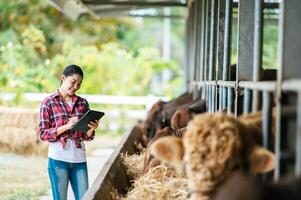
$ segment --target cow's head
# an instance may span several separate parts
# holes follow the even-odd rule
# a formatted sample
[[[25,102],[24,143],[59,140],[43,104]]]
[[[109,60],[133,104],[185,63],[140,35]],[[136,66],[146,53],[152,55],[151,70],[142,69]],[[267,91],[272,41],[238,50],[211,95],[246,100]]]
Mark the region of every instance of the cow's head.
[[[150,153],[156,158],[169,163],[179,169],[179,163],[185,163],[185,168],[189,182],[189,189],[193,198],[205,198],[213,192],[217,185],[225,179],[229,173],[236,169],[242,169],[253,174],[260,173],[264,173],[274,169],[275,163],[275,158],[274,154],[256,144],[252,137],[252,133],[241,123],[235,118],[224,113],[210,114],[206,113],[195,117],[189,124],[183,139],[167,137],[158,140],[152,144]],[[180,155],[184,151],[184,156]]]
[[[178,135],[178,132],[175,130],[169,127],[164,127],[166,128],[157,131],[155,135],[150,141],[146,149],[144,157],[143,174],[147,173],[149,170],[149,169],[154,167],[160,164],[161,163],[159,159],[154,157],[153,158],[152,151],[150,148],[154,142],[155,143],[159,138],[167,137],[166,136]]]
[[[145,141],[146,139],[146,143],[148,143],[155,134],[157,125],[156,123],[156,119],[161,112],[165,103],[166,102],[160,101],[158,101],[153,105],[149,111],[148,111],[146,120],[144,121],[143,130],[143,137]]]
[[[187,126],[188,122],[192,119],[193,115],[189,108],[182,108],[178,110],[177,110],[173,115],[171,119],[171,123],[170,123],[172,128],[175,129],[180,129]]]

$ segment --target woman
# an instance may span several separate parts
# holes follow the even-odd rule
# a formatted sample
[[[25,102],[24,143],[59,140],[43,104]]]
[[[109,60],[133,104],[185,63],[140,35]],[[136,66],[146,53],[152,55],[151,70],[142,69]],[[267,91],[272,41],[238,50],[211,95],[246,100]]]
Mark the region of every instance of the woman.
[[[61,83],[59,89],[53,94],[45,98],[41,105],[40,112],[39,132],[41,140],[49,142],[48,157],[48,172],[52,189],[53,199],[56,200],[63,200],[67,199],[68,182],[70,181],[73,192],[76,200],[81,199],[88,188],[88,176],[84,141],[91,140],[95,137],[95,129],[99,126],[97,121],[88,123],[89,129],[87,133],[70,131],[71,128],[86,111],[89,110],[89,105],[86,99],[80,97],[75,94],[78,89],[79,91],[83,78],[83,71],[79,66],[73,65],[69,65],[64,70],[61,76]]]

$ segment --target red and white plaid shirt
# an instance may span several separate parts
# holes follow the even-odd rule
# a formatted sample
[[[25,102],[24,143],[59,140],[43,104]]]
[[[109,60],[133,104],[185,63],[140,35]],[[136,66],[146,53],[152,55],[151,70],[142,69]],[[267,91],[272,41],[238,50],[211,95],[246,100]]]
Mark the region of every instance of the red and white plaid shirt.
[[[39,124],[39,136],[42,141],[47,141],[51,142],[60,141],[65,148],[68,137],[74,141],[77,148],[80,148],[81,146],[80,142],[85,140],[85,141],[94,139],[95,133],[93,133],[91,137],[88,137],[86,133],[75,131],[71,131],[69,130],[58,136],[57,135],[57,128],[68,123],[69,118],[76,116],[79,118],[89,109],[89,105],[86,99],[80,97],[75,94],[72,98],[72,108],[65,102],[61,96],[57,90],[57,92],[45,98],[41,105],[40,109]]]

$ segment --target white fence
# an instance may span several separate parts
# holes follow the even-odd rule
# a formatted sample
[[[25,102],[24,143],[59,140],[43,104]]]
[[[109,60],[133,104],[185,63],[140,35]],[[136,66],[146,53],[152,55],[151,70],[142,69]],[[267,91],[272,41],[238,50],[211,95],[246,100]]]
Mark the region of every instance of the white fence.
[[[161,100],[166,101],[169,99],[166,97],[158,97],[150,95],[146,96],[124,96],[102,95],[98,95],[80,94],[81,97],[86,98],[89,103],[101,104],[108,105],[141,105],[145,107],[145,109],[143,110],[129,110],[124,113],[120,112],[118,109],[114,109],[106,111],[105,112],[109,113],[110,117],[114,118],[118,118],[122,115],[126,115],[127,118],[136,119],[144,119],[146,114],[146,111],[150,109],[150,108],[156,101]],[[39,102],[43,101],[44,98],[50,95],[49,93],[24,93],[21,98],[25,100],[26,101]],[[16,98],[16,94],[14,93],[0,93],[0,100],[11,101],[12,101]]]

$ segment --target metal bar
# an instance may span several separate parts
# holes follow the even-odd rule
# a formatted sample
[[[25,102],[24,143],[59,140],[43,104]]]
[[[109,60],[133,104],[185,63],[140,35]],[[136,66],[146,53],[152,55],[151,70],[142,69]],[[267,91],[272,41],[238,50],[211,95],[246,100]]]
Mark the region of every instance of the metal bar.
[[[165,6],[187,6],[187,2],[189,1],[180,2],[170,1],[158,1],[156,2],[152,1],[146,2],[148,1],[118,1],[100,0],[83,0],[81,1],[85,4],[92,5],[105,5],[109,4],[118,5],[151,5],[153,4],[164,7]],[[263,4],[264,9],[278,9],[279,7],[279,3],[275,2],[267,2]],[[231,5],[232,7],[237,8],[238,8],[238,2],[233,2]]]
[[[218,92],[219,96],[218,94],[219,100],[219,104],[218,109],[220,112],[223,108],[223,98],[224,94],[223,93],[223,87],[221,87],[223,86],[219,87],[218,91],[219,89],[219,94]]]
[[[263,122],[262,120],[263,138],[263,146],[267,149],[271,150],[272,149],[271,144],[271,107],[271,95],[268,91],[264,91],[263,94],[263,103],[262,116]]]
[[[239,104],[238,100],[239,102],[238,96],[239,98],[239,90],[241,90],[237,87],[237,83],[236,86],[234,90],[234,96],[235,94],[234,101],[234,115],[237,116],[238,114],[238,102]]]
[[[223,75],[222,80],[226,81],[229,80],[229,69],[231,61],[231,46],[232,24],[232,0],[226,0],[225,11],[225,24],[224,45],[223,68]]]
[[[200,60],[201,42],[201,36],[200,34],[202,30],[201,23],[201,11],[200,13],[201,7],[201,1],[195,1],[195,16],[193,17],[197,18],[195,20],[195,55],[194,53],[195,59],[195,78],[196,80],[200,80]]]
[[[202,19],[202,14],[200,11],[202,8],[202,1],[195,1],[195,10],[196,16],[195,14],[196,21],[195,25],[196,31],[196,41],[195,46],[196,44],[195,61],[195,80],[204,80],[200,78],[201,65],[201,57],[202,35],[201,36],[202,30],[202,25],[201,27]]]
[[[195,33],[194,28],[194,20],[195,22],[194,15],[194,3],[192,3],[192,4],[189,8],[189,39],[188,37],[189,43],[189,53],[188,55],[189,63],[188,67],[189,81],[193,81],[194,80],[193,78],[194,60],[194,52],[195,48],[194,37]]]
[[[215,85],[227,87],[231,87],[234,88],[235,86],[235,81],[203,81],[199,82],[195,81],[192,81],[191,84],[191,86],[198,85],[198,86],[211,85]]]
[[[252,80],[253,72],[252,68],[253,66],[253,60],[254,54],[253,50],[254,44],[254,15],[255,13],[254,8],[255,10],[254,1],[252,0],[240,0],[238,10],[239,8],[238,23],[238,43],[237,54],[238,58],[237,67],[237,80],[243,80],[250,81]]]
[[[253,56],[254,54],[253,61],[253,76],[252,81],[257,81],[261,80],[262,68],[262,58],[263,38],[263,0],[255,0],[255,10],[254,16],[255,20],[254,27],[254,41]],[[258,91],[254,91],[253,93],[253,97],[252,108],[253,112],[257,111],[259,107],[259,95]]]
[[[209,86],[207,85],[205,85],[206,89],[206,96],[208,108],[208,112],[210,113],[211,106],[210,95]]]
[[[163,15],[157,14],[159,15],[142,14],[133,14],[129,13],[128,16],[132,17],[136,17],[151,18],[161,18],[159,19],[163,18],[176,19],[184,19],[185,17],[186,16],[180,15],[167,15],[161,14]]]
[[[216,86],[212,85],[214,86],[210,86],[212,87],[212,96],[213,96],[212,100],[213,108],[213,112],[216,112],[216,105],[217,107],[216,103],[217,105],[216,91]]]
[[[116,5],[121,6],[123,5],[128,6],[132,5],[133,6],[153,6],[157,7],[176,6],[184,7],[188,6],[187,1],[182,2],[168,1],[132,1],[134,0],[126,1],[118,1],[100,0],[84,0],[82,1],[84,4],[93,5]]]
[[[211,38],[210,36],[209,54],[209,77],[208,75],[209,80],[213,80],[215,79],[215,75],[216,57],[216,40],[217,32],[216,34],[217,24],[217,10],[216,8],[217,4],[217,0],[211,0],[211,11],[210,28],[210,32]]]
[[[244,114],[248,114],[250,112],[251,98],[251,90],[246,88],[245,87],[244,94],[244,99],[243,108],[243,112]]]
[[[282,37],[283,42],[282,45],[283,50],[281,56],[283,66],[285,66],[285,70],[283,70],[283,76],[284,80],[291,79],[300,79],[301,75],[300,65],[301,61],[301,55],[300,57],[301,47],[301,39],[300,41],[301,29],[300,23],[301,15],[301,0],[290,0],[288,1],[283,1],[283,7],[281,12],[285,13],[282,16],[283,23],[281,25],[284,27],[281,27]]]
[[[296,159],[295,157],[296,163],[295,170],[295,174],[297,177],[301,176],[301,92],[298,92],[297,103],[297,122],[296,139]]]
[[[189,36],[190,31],[189,33],[190,28],[189,27],[190,23],[188,22],[190,22],[189,18],[191,17],[189,15],[187,20],[186,21],[186,25],[185,23],[186,28],[185,29],[185,37],[186,35],[185,44],[185,54],[184,71],[184,75],[186,90],[189,90],[189,81],[190,83],[189,76],[189,39],[186,39],[190,37]]]
[[[209,44],[211,35],[210,34],[210,27],[209,29],[210,21],[210,0],[206,0],[206,20],[205,37],[205,54],[204,52],[205,60],[204,64],[205,66],[205,79],[203,80],[210,80],[208,74],[209,76],[209,52],[208,54],[210,45]]]
[[[288,80],[282,81],[282,90],[285,91],[301,91],[301,80],[299,79],[292,79]]]
[[[206,0],[201,0],[201,26],[200,24],[202,31],[198,34],[201,34],[201,38],[200,61],[200,80],[203,81],[205,80],[205,50],[206,44],[205,46],[206,39],[205,41],[206,23]]]
[[[273,81],[262,81],[258,82],[248,81],[240,81],[238,85],[239,85],[240,88],[246,88],[254,90],[265,91],[275,91],[276,87],[276,83]]]
[[[208,94],[209,108],[209,112],[212,113],[213,112],[212,109],[213,105],[212,107],[212,92],[210,84],[208,87]]]
[[[224,109],[226,107],[227,103],[227,87],[222,87],[223,98],[222,109]]]
[[[284,13],[283,2],[281,2],[280,7],[280,12],[279,29],[279,34],[278,38],[279,38],[278,44],[279,66],[277,70],[276,92],[275,102],[276,104],[276,108],[275,129],[275,147],[274,149],[276,157],[276,162],[273,179],[275,182],[279,180],[280,176],[281,163],[280,165],[281,157],[280,158],[281,153],[281,138],[280,140],[281,132],[281,115],[282,111],[281,106],[282,88],[283,74],[283,67],[284,69],[283,60],[283,40],[284,20]]]
[[[224,43],[225,27],[225,4],[225,0],[218,0],[218,5],[217,24],[218,31],[217,38],[217,66],[216,64],[217,68],[216,73],[215,80],[223,80],[223,65],[224,49],[225,41]]]
[[[233,88],[229,87],[227,89],[227,94],[228,92],[227,97],[228,97],[227,104],[227,113],[229,114],[233,114]]]
[[[279,3],[277,2],[267,2],[263,4],[264,9],[278,9],[279,7]],[[238,6],[238,2],[233,2],[232,4],[234,8],[237,8]]]
[[[240,81],[238,84],[239,88],[245,88],[253,90],[264,91],[268,91],[272,92],[276,90],[276,83],[273,81],[262,81],[258,82],[248,81]],[[236,82],[234,81],[223,81],[219,80],[217,81],[203,81],[199,82],[195,81],[192,82],[192,85],[215,85],[229,87],[233,87],[234,89]],[[295,84],[297,84],[301,85],[301,81],[296,80],[296,81],[290,80],[292,81],[284,81],[283,84],[282,89],[285,91],[301,91],[301,87],[297,85]]]

